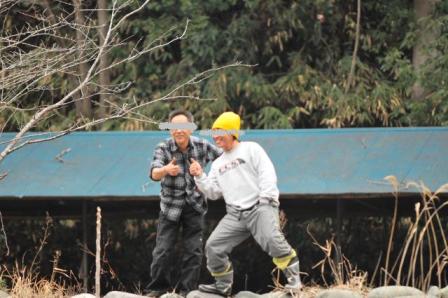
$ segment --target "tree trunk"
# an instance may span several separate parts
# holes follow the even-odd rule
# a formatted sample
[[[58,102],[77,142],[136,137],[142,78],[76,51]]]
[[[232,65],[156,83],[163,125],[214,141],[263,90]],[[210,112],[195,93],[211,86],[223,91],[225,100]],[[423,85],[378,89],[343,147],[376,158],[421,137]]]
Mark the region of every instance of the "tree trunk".
[[[99,77],[100,99],[99,113],[99,117],[102,118],[106,117],[108,112],[106,108],[107,102],[105,101],[110,100],[108,93],[107,95],[110,85],[110,74],[109,69],[100,73]],[[100,42],[100,46],[104,44],[105,37],[107,33],[108,24],[109,24],[107,9],[107,0],[98,0],[98,9],[97,13],[99,26],[98,32]],[[109,60],[108,53],[104,51],[104,54],[100,57],[100,61],[99,63],[100,69],[105,69],[109,64]]]
[[[435,58],[436,53],[432,52],[428,52],[428,45],[429,45],[436,40],[438,36],[438,31],[428,28],[421,21],[422,19],[431,15],[433,11],[436,4],[439,0],[414,0],[414,9],[418,25],[418,33],[416,43],[413,49],[413,60],[412,60],[415,72],[416,72],[418,77],[423,65],[430,58]],[[421,85],[419,78],[413,87],[412,97],[415,99],[423,99],[425,96],[425,91]]]
[[[90,94],[88,86],[85,86],[75,96],[75,103],[77,115],[84,117],[91,118],[92,116],[92,109],[90,99]],[[81,10],[82,6],[81,4],[81,0],[73,0],[75,13],[75,20],[76,24],[80,26],[84,26],[85,22],[83,14]],[[85,41],[80,27],[76,32],[76,38],[78,50],[78,55],[81,60],[84,54]],[[87,62],[80,62],[78,67],[80,82],[84,80],[87,76],[89,68]]]

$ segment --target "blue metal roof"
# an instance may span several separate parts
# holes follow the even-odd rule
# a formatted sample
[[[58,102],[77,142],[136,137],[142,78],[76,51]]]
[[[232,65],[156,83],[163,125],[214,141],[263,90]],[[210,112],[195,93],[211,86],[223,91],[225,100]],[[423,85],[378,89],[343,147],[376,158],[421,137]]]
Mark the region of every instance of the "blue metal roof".
[[[390,193],[392,188],[383,178],[388,175],[395,175],[402,185],[401,191],[416,193],[417,189],[407,189],[403,186],[409,181],[422,181],[433,190],[448,182],[448,128],[440,127],[426,127],[422,128],[366,128],[332,129],[270,130],[246,130],[241,139],[259,142],[269,154],[277,170],[279,188],[282,195],[302,195],[373,194]],[[146,132],[77,132],[52,141],[28,145],[6,157],[0,165],[0,174],[7,172],[7,176],[0,181],[0,197],[102,197],[106,196],[121,197],[135,197],[158,196],[160,189],[159,183],[148,180],[147,173],[154,147],[162,140],[170,136],[166,131],[148,131]],[[12,138],[15,134],[5,133],[0,136],[0,143]],[[69,147],[69,152],[62,156],[63,163],[54,158]],[[2,144],[0,150],[6,145]]]

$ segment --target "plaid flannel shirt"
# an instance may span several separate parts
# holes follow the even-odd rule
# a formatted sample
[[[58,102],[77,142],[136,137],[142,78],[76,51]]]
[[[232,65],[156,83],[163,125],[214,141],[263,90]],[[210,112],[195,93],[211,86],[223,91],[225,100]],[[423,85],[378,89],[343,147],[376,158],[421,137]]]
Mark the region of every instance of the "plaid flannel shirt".
[[[189,145],[185,153],[179,150],[174,140],[170,138],[158,144],[154,151],[153,159],[150,168],[150,176],[152,180],[152,170],[155,168],[160,168],[168,164],[174,157],[176,160],[176,164],[180,166],[180,173],[176,176],[167,175],[161,179],[161,191],[160,195],[161,199],[160,207],[162,212],[169,220],[178,221],[181,215],[184,206],[187,203],[200,213],[204,214],[207,209],[206,200],[203,194],[197,188],[194,179],[189,173],[190,159],[192,158],[200,163],[204,169],[209,162],[214,160],[221,155],[222,150],[213,145],[206,140],[194,136],[190,136]]]

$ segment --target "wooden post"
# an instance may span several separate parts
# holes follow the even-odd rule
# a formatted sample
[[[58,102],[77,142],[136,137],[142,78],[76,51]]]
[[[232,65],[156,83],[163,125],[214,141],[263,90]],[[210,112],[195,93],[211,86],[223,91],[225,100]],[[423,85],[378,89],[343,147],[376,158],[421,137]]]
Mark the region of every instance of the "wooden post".
[[[96,227],[96,255],[95,253],[96,258],[95,262],[96,262],[95,283],[95,294],[96,298],[100,298],[100,276],[101,266],[100,262],[101,250],[101,208],[97,206]]]
[[[84,292],[87,293],[88,291],[88,269],[87,248],[87,240],[88,242],[87,235],[87,201],[83,199],[82,206],[82,235],[83,241],[82,246],[83,244],[82,260],[81,269],[82,273],[83,287]]]

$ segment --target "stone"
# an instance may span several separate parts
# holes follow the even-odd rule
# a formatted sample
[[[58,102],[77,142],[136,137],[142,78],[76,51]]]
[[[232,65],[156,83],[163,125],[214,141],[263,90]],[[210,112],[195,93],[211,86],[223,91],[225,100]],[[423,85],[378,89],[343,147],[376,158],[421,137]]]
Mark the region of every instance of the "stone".
[[[182,296],[174,292],[170,293],[167,293],[159,297],[162,298],[183,298]]]
[[[198,290],[195,290],[188,293],[186,298],[223,298],[223,296],[217,295],[215,294],[205,293]]]
[[[235,298],[260,298],[261,296],[262,295],[258,294],[248,291],[242,291],[238,293],[235,296]]]
[[[147,298],[147,296],[144,296],[130,293],[118,291],[110,291],[112,292],[108,292],[103,298]]]
[[[430,298],[439,298],[441,297],[440,293],[440,289],[436,286],[431,286],[428,291],[427,293],[427,297]]]
[[[440,293],[440,298],[448,298],[448,286],[440,290],[439,295]]]
[[[342,289],[330,289],[319,292],[316,298],[362,298],[361,294],[355,292],[350,290]]]
[[[281,291],[273,291],[261,295],[261,297],[266,298],[291,298],[291,294],[289,292]]]
[[[369,292],[367,298],[390,298],[403,297],[401,298],[408,297],[425,297],[425,294],[421,291],[415,288],[406,286],[382,286],[384,287],[380,287],[376,288]]]

